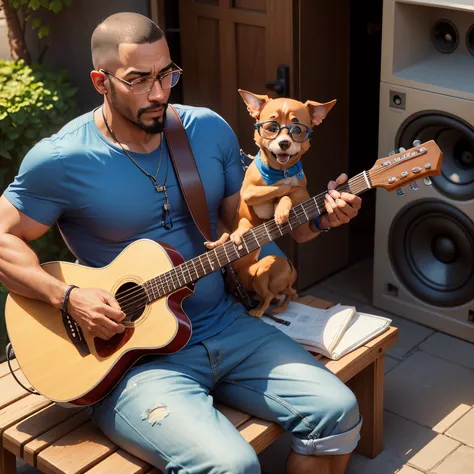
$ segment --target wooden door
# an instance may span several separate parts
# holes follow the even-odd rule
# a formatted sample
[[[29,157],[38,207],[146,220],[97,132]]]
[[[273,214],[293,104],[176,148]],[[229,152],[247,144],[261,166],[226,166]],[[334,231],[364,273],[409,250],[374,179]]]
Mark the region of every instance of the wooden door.
[[[253,140],[253,120],[249,115],[237,89],[245,89],[255,93],[277,97],[275,93],[266,88],[265,83],[276,80],[277,68],[281,63],[289,66],[289,96],[301,101],[314,100],[322,102],[337,99],[338,103],[326,120],[314,133],[310,150],[303,158],[303,166],[308,179],[308,189],[311,195],[321,193],[330,179],[335,179],[339,173],[348,171],[349,65],[349,2],[345,0],[333,0],[329,3],[324,0],[179,0],[179,22],[183,79],[183,100],[185,104],[209,107],[222,115],[236,132],[242,149],[253,155],[257,150]],[[347,265],[349,257],[348,250],[349,226],[344,226],[322,237],[302,245],[296,244],[287,236],[277,240],[277,244],[293,262],[298,272],[298,289],[306,288]]]
[[[183,77],[183,99],[186,104],[208,107],[222,115],[236,132],[243,150],[251,155],[257,151],[253,139],[253,120],[249,115],[237,89],[243,89],[260,94],[276,95],[265,87],[265,83],[276,79],[277,68],[279,64],[287,64],[290,68],[290,88],[293,81],[293,0],[180,0],[179,7]]]

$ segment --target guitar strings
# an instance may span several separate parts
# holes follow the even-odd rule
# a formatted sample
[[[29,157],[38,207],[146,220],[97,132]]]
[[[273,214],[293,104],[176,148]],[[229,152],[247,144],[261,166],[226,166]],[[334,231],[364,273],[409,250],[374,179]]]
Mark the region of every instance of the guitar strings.
[[[189,264],[192,262],[197,279],[199,275],[194,264],[194,260],[198,260],[206,275],[214,271],[213,266],[209,260],[209,271],[208,271],[202,262],[201,255],[181,264],[165,273],[145,283],[150,283],[152,294],[156,288],[158,295],[162,294],[157,284],[161,284],[164,291],[166,285],[170,294],[170,282],[176,292],[187,284],[191,283],[196,279],[193,278],[189,269]],[[385,174],[387,170],[393,166],[401,164],[403,162],[391,162],[390,165],[368,172],[368,177],[365,172],[360,173],[347,182],[337,188],[338,191],[343,192],[349,191],[355,194],[367,190],[367,178],[371,179],[376,177],[380,174]],[[320,212],[318,202],[318,200],[326,195],[326,191],[292,208],[292,212],[298,221],[297,226],[302,225],[307,222],[312,218],[308,219],[305,210],[306,207],[310,215],[315,211]],[[148,300],[148,296],[143,294],[143,284],[138,287],[132,288],[122,293],[118,299],[119,303],[123,304],[123,312],[133,308],[136,303],[145,304]],[[273,220],[264,223],[248,231],[245,235],[252,234],[256,241],[263,237],[268,236],[268,231],[272,232],[278,229],[281,233],[281,227],[286,224],[291,228],[291,213],[289,220],[280,226]],[[209,254],[213,251],[221,269],[219,255],[225,262],[225,259],[229,260],[227,250],[233,250],[237,258],[241,258],[234,244],[228,241],[227,242],[204,254],[209,259]],[[178,275],[179,268],[182,274],[184,285],[182,284]],[[189,277],[189,282],[184,273],[183,267],[185,267]],[[299,217],[304,217],[303,224],[301,224]],[[248,252],[249,253],[258,249],[260,245],[255,249]],[[324,207],[324,200],[320,205]],[[129,298],[136,296],[133,300]]]
[[[180,269],[183,276],[183,283],[188,284],[195,280],[192,276],[188,267],[191,260],[182,264],[163,274],[158,277],[163,288],[165,283],[170,289],[170,281],[176,291],[183,287],[178,274]],[[143,295],[143,286],[130,289],[122,294],[118,299],[123,311],[131,309],[134,303],[143,303],[147,301],[147,296]],[[280,227],[273,221],[269,221],[249,231],[256,240],[267,235],[269,230],[272,232]],[[357,192],[366,189],[366,185],[362,186],[356,190],[362,182],[365,182],[365,178],[361,176],[356,176],[349,183],[345,183],[337,189],[343,192],[353,187],[353,192]],[[298,222],[294,224],[301,225],[300,216],[304,223],[309,221],[302,204],[295,206],[292,210]],[[320,202],[320,206],[313,201],[325,196],[326,192],[324,192],[305,202],[310,205],[305,206],[310,214],[319,209],[324,204]],[[208,252],[204,255],[214,252],[220,266],[220,260],[225,258],[229,260],[224,244]],[[214,271],[210,263],[209,268],[205,268],[201,260],[200,262],[206,274]],[[241,257],[234,246],[233,250],[237,258]],[[185,265],[189,278],[184,274],[183,267]],[[141,295],[133,300],[129,300],[131,296],[137,296]],[[194,270],[197,278],[200,275]],[[288,224],[291,230],[291,226],[288,222],[281,225]],[[260,227],[266,227],[266,230],[259,228]],[[200,256],[195,259],[201,259]],[[290,219],[294,216],[290,215]]]
[[[171,282],[175,291],[185,286],[182,284],[178,275],[180,269],[183,276],[183,281],[185,284],[190,283],[194,280],[188,267],[186,269],[189,275],[190,280],[184,275],[183,266],[188,266],[190,261],[182,264],[163,274],[158,277],[164,290],[164,282],[170,288],[169,282]],[[147,301],[147,296],[143,295],[142,286],[131,289],[123,293],[118,300],[124,303],[125,310],[131,309],[130,304],[138,303],[139,302],[143,303]],[[358,193],[366,188],[365,178],[362,176],[355,176],[349,183],[345,183],[338,188],[338,190],[343,192],[351,188],[352,192]],[[256,240],[266,235],[269,228],[272,232],[278,228],[278,225],[273,221],[269,221],[249,231],[253,235]],[[304,223],[309,221],[302,205],[297,205],[292,210],[296,217],[298,222],[297,225],[302,225],[299,217],[304,217]],[[318,195],[306,202],[309,206],[306,205],[310,214],[317,210],[319,211],[319,206],[314,201],[321,197],[325,196],[326,192],[325,192]],[[225,251],[225,257],[229,260],[224,244],[209,252],[208,253],[214,252],[220,265],[219,255],[223,259]],[[208,271],[200,261],[206,274],[214,271],[210,263]],[[130,301],[130,297],[140,294],[142,296]],[[234,252],[238,258],[240,256],[234,246]],[[365,186],[361,186],[358,190],[359,186],[363,181]],[[259,229],[259,227],[266,227],[266,230]],[[288,222],[282,225],[288,224],[291,230],[291,226]],[[197,277],[199,277],[198,273],[195,271]],[[159,292],[160,294],[159,288],[155,286]],[[324,203],[320,203],[322,207]],[[176,277],[172,274],[176,274]]]

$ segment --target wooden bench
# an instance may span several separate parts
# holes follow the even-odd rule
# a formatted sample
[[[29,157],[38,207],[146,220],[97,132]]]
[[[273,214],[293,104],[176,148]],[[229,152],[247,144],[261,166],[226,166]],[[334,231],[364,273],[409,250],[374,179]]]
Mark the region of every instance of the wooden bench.
[[[43,473],[83,474],[117,474],[160,473],[157,469],[138,459],[119,448],[93,426],[84,408],[63,408],[41,396],[32,395],[22,389],[11,376],[7,364],[0,365],[0,474],[16,474],[16,457],[20,457]],[[391,327],[388,331],[338,361],[332,361],[317,355],[325,365],[353,390],[357,397],[364,421],[357,451],[373,459],[382,450],[384,355],[387,349],[395,343],[398,329]],[[265,421],[223,405],[217,405],[218,409],[227,416],[258,454],[284,434],[277,424]],[[306,295],[299,302],[326,309],[331,303]],[[13,361],[17,376],[27,386],[27,382],[17,364]]]

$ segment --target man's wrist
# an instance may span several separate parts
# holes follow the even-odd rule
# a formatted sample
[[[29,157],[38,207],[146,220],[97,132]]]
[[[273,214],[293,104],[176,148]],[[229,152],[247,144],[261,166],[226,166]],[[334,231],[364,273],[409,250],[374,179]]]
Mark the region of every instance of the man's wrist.
[[[329,228],[325,228],[321,226],[321,220],[322,216],[321,215],[317,215],[312,221],[312,223],[317,232],[321,233],[326,232],[327,232],[331,229]]]

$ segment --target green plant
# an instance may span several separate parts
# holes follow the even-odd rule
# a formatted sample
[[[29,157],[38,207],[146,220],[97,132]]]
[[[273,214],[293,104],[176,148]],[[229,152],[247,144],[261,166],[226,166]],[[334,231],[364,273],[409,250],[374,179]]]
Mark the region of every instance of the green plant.
[[[37,36],[42,47],[42,51],[37,62],[41,63],[44,56],[50,46],[50,42],[46,40],[50,33],[50,27],[48,23],[48,13],[52,12],[56,15],[66,7],[71,7],[74,0],[0,0],[0,8],[4,9],[4,14],[8,30],[8,35],[11,57],[15,60],[23,59],[30,64],[30,52],[27,44],[25,40],[25,35],[27,27],[37,31]]]
[[[0,61],[0,194],[14,178],[24,156],[39,140],[56,132],[66,123],[76,115],[77,109],[74,97],[76,90],[69,82],[67,73],[50,71],[43,66],[37,65],[28,66],[21,60],[16,62],[12,61]],[[31,245],[38,253],[40,261],[44,261],[71,258],[55,228]]]

